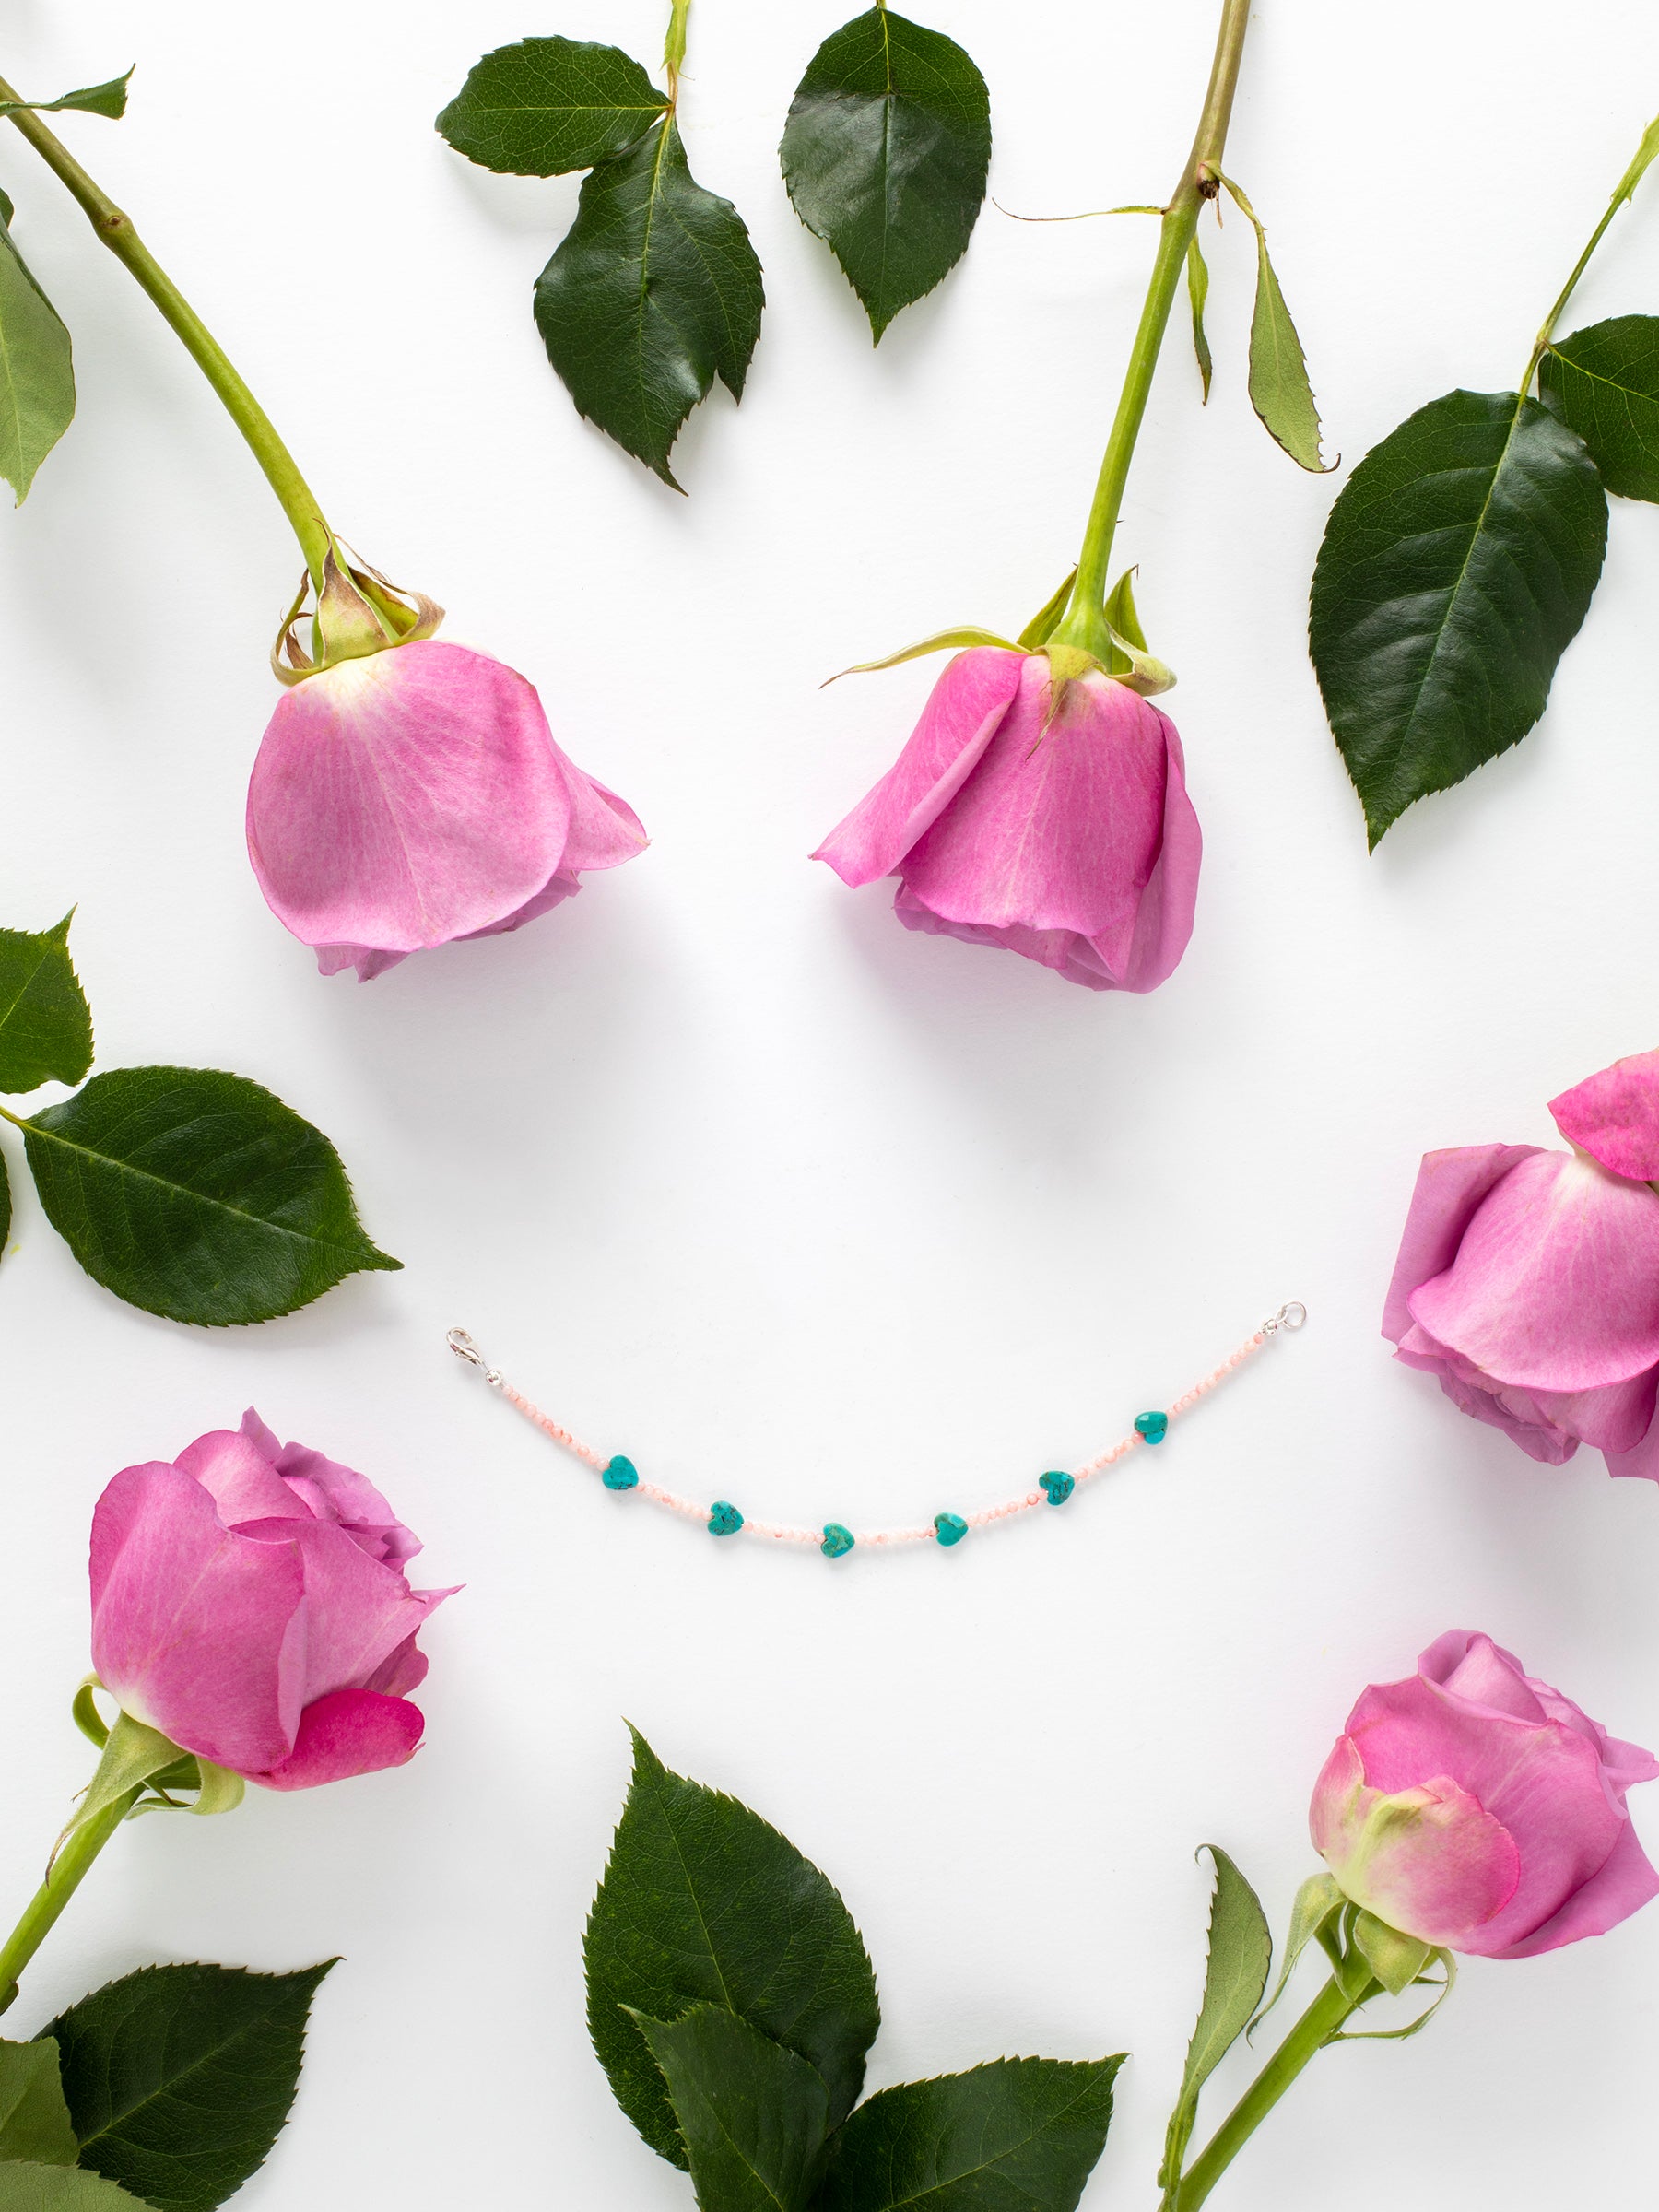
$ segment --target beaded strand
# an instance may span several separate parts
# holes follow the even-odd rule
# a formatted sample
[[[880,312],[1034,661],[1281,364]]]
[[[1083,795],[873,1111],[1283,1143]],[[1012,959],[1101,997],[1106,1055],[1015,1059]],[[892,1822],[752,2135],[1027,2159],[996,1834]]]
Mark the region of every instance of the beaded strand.
[[[768,1542],[816,1547],[830,1559],[845,1557],[855,1549],[881,1549],[924,1542],[953,1548],[973,1531],[986,1529],[1041,1506],[1062,1507],[1081,1486],[1118,1464],[1139,1445],[1155,1447],[1164,1441],[1171,1423],[1229,1379],[1275,1336],[1301,1327],[1308,1312],[1300,1301],[1289,1301],[1265,1321],[1219,1366],[1165,1407],[1136,1415],[1131,1431],[1080,1468],[1045,1471],[1032,1489],[966,1515],[943,1510],[927,1524],[854,1531],[833,1520],[818,1528],[770,1523],[747,1516],[731,1500],[694,1501],[643,1477],[626,1455],[603,1456],[528,1399],[488,1363],[465,1330],[450,1329],[445,1339],[455,1356],[481,1371],[485,1381],[554,1442],[597,1471],[607,1489],[636,1492],[656,1504],[701,1524],[716,1538],[744,1534]]]

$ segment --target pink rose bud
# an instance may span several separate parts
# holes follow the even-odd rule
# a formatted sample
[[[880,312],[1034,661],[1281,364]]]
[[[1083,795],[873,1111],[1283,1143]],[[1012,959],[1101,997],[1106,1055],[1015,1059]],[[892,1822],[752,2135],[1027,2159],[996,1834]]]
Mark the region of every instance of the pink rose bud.
[[[1053,722],[1047,656],[979,647],[960,653],[946,667],[900,759],[816,853],[852,887],[897,874],[896,913],[905,927],[1010,949],[1093,990],[1151,991],[1175,970],[1191,935],[1201,852],[1200,829],[1184,787],[1182,747],[1171,720],[1126,686],[1093,672],[1068,684]]]
[[[1625,1806],[1628,1788],[1659,1775],[1659,1765],[1649,1752],[1612,1738],[1560,1692],[1524,1674],[1517,1661],[1483,1635],[1453,1630],[1424,1652],[1416,1677],[1364,1690],[1315,1786],[1311,1811],[1312,1841],[1347,1898],[1394,1928],[1431,1946],[1489,1958],[1528,1958],[1609,1930],[1659,1893],[1659,1875],[1641,1849]]]
[[[262,741],[249,787],[246,839],[265,901],[289,932],[315,948],[324,975],[352,965],[366,981],[421,948],[515,929],[577,892],[582,872],[612,867],[634,856],[647,841],[640,821],[625,803],[575,766],[554,742],[537,693],[525,678],[488,656],[446,641],[419,638],[319,668],[285,691]]]
[[[421,1547],[367,1478],[304,1446],[278,1441],[250,1409],[239,1430],[201,1436],[173,1462],[133,1465],[114,1477],[96,1506],[91,1536],[92,1649],[97,1674],[124,1712],[213,1763],[275,1790],[304,1788],[405,1763],[417,1750],[425,1722],[407,1696],[428,1671],[415,1639],[427,1617],[451,1591],[412,1591],[403,1568]]]
[[[1659,1372],[1659,1193],[1632,1172],[1647,1161],[1659,1172],[1659,1053],[1622,1062],[1553,1101],[1558,1124],[1582,1149],[1571,1155],[1524,1146],[1485,1146],[1427,1154],[1422,1163],[1384,1312],[1383,1330],[1404,1362],[1433,1373],[1461,1409],[1504,1430],[1535,1459],[1559,1465],[1583,1442],[1602,1451],[1611,1474],[1659,1479],[1659,1424],[1653,1420]]]

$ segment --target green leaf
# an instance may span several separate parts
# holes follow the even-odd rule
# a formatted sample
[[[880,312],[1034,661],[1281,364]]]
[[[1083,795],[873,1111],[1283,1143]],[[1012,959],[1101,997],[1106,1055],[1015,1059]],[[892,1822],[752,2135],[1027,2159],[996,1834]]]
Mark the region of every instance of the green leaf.
[[[63,2086],[79,2145],[81,2164],[128,2189],[162,2212],[210,2212],[263,2164],[287,2118],[300,2072],[305,2028],[313,1994],[335,1960],[290,1974],[268,1975],[208,1964],[148,1967],[111,1983],[67,2009],[45,2030],[61,2047]]]
[[[49,2038],[27,2043],[0,2042],[0,2161],[28,2161],[44,2165],[75,2166],[79,2149],[61,2085],[57,2043]]]
[[[1249,393],[1258,416],[1277,442],[1302,467],[1313,473],[1327,473],[1321,448],[1321,428],[1302,348],[1268,253],[1265,230],[1244,194],[1230,178],[1222,181],[1255,231],[1258,254],[1258,280],[1250,342]]]
[[[1588,326],[1550,347],[1540,366],[1540,387],[1546,406],[1584,441],[1608,490],[1624,497],[1659,501],[1659,318],[1631,314]]]
[[[590,2032],[618,2103],[653,2149],[683,2168],[688,2158],[659,2069],[629,2010],[672,2019],[697,2003],[723,2006],[808,2062],[825,2080],[832,2126],[844,2117],[863,2086],[864,2056],[879,2025],[874,1974],[856,1928],[833,1886],[782,1835],[739,1802],[666,1771],[636,1731],[634,1773],[606,1875],[591,1912],[584,1939]]]
[[[76,111],[89,112],[110,119],[119,119],[124,116],[127,103],[127,89],[134,69],[130,67],[122,76],[96,86],[68,92],[50,101],[0,101],[0,115],[22,112],[48,112]]]
[[[70,1100],[43,1110],[23,1124],[28,1158],[46,1214],[89,1276],[127,1302],[166,1318],[210,1325],[256,1322],[295,1311],[356,1271],[399,1267],[363,1234],[341,1159],[326,1138],[259,1084],[218,1071],[154,1066],[99,1074]]]
[[[1207,406],[1213,376],[1213,358],[1206,332],[1204,319],[1209,287],[1208,270],[1202,254],[1195,229],[1188,247],[1186,270],[1194,348],[1201,377],[1203,403]]]
[[[680,428],[718,376],[739,399],[759,330],[764,298],[761,271],[746,227],[732,204],[700,186],[691,177],[677,127],[670,119],[629,150],[596,166],[582,183],[576,221],[536,280],[534,312],[549,357],[580,411],[677,490],[667,461]]]
[[[69,2166],[20,2163],[0,2163],[0,2212],[121,2212],[122,2207],[131,2208],[139,2201],[119,2187],[93,2173]]]
[[[587,168],[632,146],[668,108],[667,96],[653,86],[643,66],[618,47],[552,36],[535,37],[496,49],[473,65],[459,94],[439,114],[435,126],[454,149],[488,171],[517,175],[551,176]]]
[[[12,235],[13,203],[0,192],[0,477],[11,485],[20,506],[41,465],[72,421],[76,403],[69,333],[17,251]]]
[[[66,947],[72,913],[52,930],[39,934],[0,929],[0,1091],[16,1094],[31,1090],[50,1080],[78,1084],[90,1068],[93,1048],[90,1013]]]
[[[1102,2150],[1112,2112],[1112,2083],[1122,2057],[1078,2064],[1035,2058],[998,2060],[964,2074],[885,2089],[861,2106],[832,2140],[829,2168],[815,2212],[1071,2212]]]
[[[1171,2191],[1179,2179],[1204,2083],[1252,2019],[1266,1985],[1272,1953],[1271,1936],[1256,1895],[1229,1856],[1217,1846],[1207,1845],[1217,1876],[1210,1917],[1208,1957],[1203,2000],[1187,2054],[1180,2095],[1168,2126],[1163,2163],[1157,2177],[1160,2187]]]
[[[1523,737],[1542,713],[1558,660],[1582,624],[1601,570],[1607,529],[1607,501],[1597,469],[1580,439],[1532,399],[1456,391],[1418,410],[1364,457],[1334,505],[1317,562],[1311,600],[1310,645],[1334,735],[1364,806],[1371,846],[1415,800],[1455,783]]]
[[[830,246],[867,312],[876,343],[899,312],[934,288],[965,252],[985,194],[991,141],[988,90],[976,64],[953,40],[878,6],[833,32],[814,55],[792,103],[780,150],[786,186],[802,222]]]
[[[807,2062],[720,2006],[698,2006],[673,2023],[631,2015],[653,2056],[661,2068],[687,2151],[698,2205],[706,2212],[804,2212],[818,2182],[829,2127],[829,2099],[823,2079]]]

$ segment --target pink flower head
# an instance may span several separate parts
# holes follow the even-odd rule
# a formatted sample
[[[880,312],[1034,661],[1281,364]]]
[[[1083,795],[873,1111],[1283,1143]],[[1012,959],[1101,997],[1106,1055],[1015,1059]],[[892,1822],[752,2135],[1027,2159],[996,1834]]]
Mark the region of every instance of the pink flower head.
[[[407,1696],[428,1671],[415,1639],[427,1617],[450,1591],[414,1591],[402,1570],[421,1547],[367,1478],[304,1446],[280,1443],[250,1409],[238,1431],[212,1431],[191,1443],[176,1462],[136,1465],[115,1475],[98,1503],[91,1531],[92,1655],[100,1677],[125,1712],[214,1763],[275,1790],[300,1789],[406,1762],[418,1747],[425,1722]]]
[[[424,638],[323,667],[284,692],[263,739],[250,782],[246,822],[250,856],[265,899],[287,929],[315,948],[324,975],[352,965],[366,981],[420,948],[515,929],[577,892],[582,872],[615,866],[643,849],[644,830],[626,804],[573,765],[554,742],[535,688],[505,665],[457,644]]]
[[[1602,1451],[1611,1473],[1659,1479],[1659,1425],[1653,1419],[1659,1376],[1659,1193],[1638,1175],[1644,1163],[1659,1173],[1659,1053],[1620,1063],[1552,1102],[1558,1124],[1581,1149],[1569,1154],[1524,1146],[1484,1146],[1428,1154],[1422,1163],[1386,1305],[1383,1330],[1404,1362],[1433,1373],[1462,1410],[1502,1429],[1535,1460],[1561,1465],[1584,1442]]]
[[[1484,1635],[1453,1630],[1424,1652],[1414,1677],[1365,1689],[1316,1783],[1310,1814],[1312,1841],[1347,1898],[1396,1929],[1425,1943],[1478,1956],[1510,1959],[1537,1955],[1613,1928],[1659,1892],[1659,1877],[1637,1838],[1624,1802],[1630,1786],[1659,1776],[1659,1764],[1646,1750],[1611,1738],[1571,1700],[1535,1678]]]
[[[1191,934],[1201,853],[1200,829],[1185,790],[1181,740],[1166,715],[1123,684],[1094,672],[1069,684],[1053,722],[1047,656],[979,647],[960,653],[947,666],[899,760],[817,852],[850,887],[897,875],[896,913],[905,927],[1010,949],[1093,990],[1151,991],[1175,970]]]

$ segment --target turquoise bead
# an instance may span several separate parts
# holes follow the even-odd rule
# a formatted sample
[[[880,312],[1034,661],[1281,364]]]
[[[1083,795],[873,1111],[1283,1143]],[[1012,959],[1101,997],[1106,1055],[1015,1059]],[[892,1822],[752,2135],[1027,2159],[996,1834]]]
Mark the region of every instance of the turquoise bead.
[[[843,1556],[853,1548],[855,1540],[852,1532],[841,1524],[830,1523],[824,1525],[821,1550],[825,1556],[833,1559]]]
[[[618,1455],[613,1457],[602,1471],[602,1481],[607,1488],[617,1491],[625,1491],[637,1486],[640,1477],[634,1465],[627,1456]]]
[[[727,1536],[736,1533],[744,1526],[744,1516],[736,1507],[728,1501],[719,1500],[712,1505],[707,1525],[710,1532],[716,1536]]]
[[[953,1512],[945,1512],[935,1515],[934,1524],[937,1543],[947,1547],[959,1544],[968,1533],[968,1524],[964,1518]]]
[[[1168,1430],[1168,1414],[1160,1410],[1152,1410],[1138,1415],[1134,1422],[1135,1429],[1148,1444],[1155,1445],[1162,1441]]]
[[[1061,1506],[1071,1496],[1076,1487],[1075,1478],[1071,1474],[1062,1471],[1049,1471],[1039,1477],[1040,1487],[1047,1492],[1050,1506]]]

